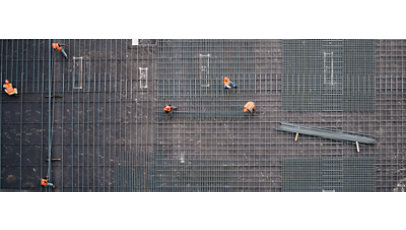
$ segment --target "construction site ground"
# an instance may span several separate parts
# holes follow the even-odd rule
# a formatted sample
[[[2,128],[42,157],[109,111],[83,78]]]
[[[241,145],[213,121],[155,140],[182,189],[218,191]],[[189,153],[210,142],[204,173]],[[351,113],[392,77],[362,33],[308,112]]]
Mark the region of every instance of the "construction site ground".
[[[372,40],[374,69],[371,78],[374,92],[369,109],[329,110],[294,111],[286,109],[282,96],[285,86],[283,40],[140,40],[138,45],[133,45],[131,40],[79,40],[55,39],[51,40],[0,40],[0,67],[1,83],[7,78],[20,93],[16,96],[9,96],[3,92],[0,100],[1,132],[0,173],[0,191],[58,191],[94,191],[304,191],[398,191],[404,189],[406,174],[406,77],[406,40]],[[295,134],[277,131],[281,121],[367,134],[376,138],[376,145],[360,144],[360,152],[356,152],[356,144],[303,135],[295,142]],[[65,43],[69,59],[65,60],[61,53],[51,49],[51,42]],[[257,112],[253,115],[241,112],[246,101],[255,101]],[[56,189],[41,188],[40,179],[48,174]],[[223,90],[223,79],[227,75],[239,88]],[[170,117],[162,110],[166,103],[179,107]],[[318,179],[314,188],[306,187],[313,179]],[[49,156],[55,161],[48,162]]]

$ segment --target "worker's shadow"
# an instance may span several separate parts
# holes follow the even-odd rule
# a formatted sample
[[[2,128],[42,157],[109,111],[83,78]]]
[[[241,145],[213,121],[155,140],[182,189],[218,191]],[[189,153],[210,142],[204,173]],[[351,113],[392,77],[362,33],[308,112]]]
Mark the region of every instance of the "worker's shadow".
[[[224,95],[229,95],[229,96],[233,95],[237,95],[238,93],[236,88],[231,88],[233,89],[223,89],[224,93]]]
[[[173,119],[174,115],[173,112],[169,112],[169,113],[164,112],[164,117],[165,115],[166,119]]]

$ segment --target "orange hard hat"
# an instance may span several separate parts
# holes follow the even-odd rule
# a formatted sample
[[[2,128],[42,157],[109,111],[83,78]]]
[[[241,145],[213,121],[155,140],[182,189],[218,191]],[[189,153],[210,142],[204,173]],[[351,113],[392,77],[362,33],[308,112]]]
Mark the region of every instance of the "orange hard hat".
[[[48,184],[48,180],[46,179],[41,179],[41,185],[43,186],[47,186]]]
[[[62,49],[62,47],[57,43],[52,43],[52,48],[58,51],[61,51]]]
[[[247,112],[248,111],[245,107],[243,110],[243,112]]]
[[[7,84],[10,82],[6,79],[5,82]]]
[[[172,106],[168,105],[165,105],[164,109],[162,110],[167,111],[171,111],[172,110]]]

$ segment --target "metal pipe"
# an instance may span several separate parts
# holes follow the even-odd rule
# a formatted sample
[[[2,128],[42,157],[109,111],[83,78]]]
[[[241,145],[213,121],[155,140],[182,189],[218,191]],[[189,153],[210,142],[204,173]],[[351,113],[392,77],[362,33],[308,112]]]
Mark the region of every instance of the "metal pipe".
[[[49,95],[48,102],[48,159],[52,159],[52,157],[51,150],[52,152],[51,145],[52,147],[51,138],[52,134],[51,125],[52,120],[51,119],[51,110],[52,104],[51,106],[52,84],[51,72],[52,66],[52,54],[51,49],[52,41],[53,40],[49,39],[49,43],[48,50],[49,50],[48,55],[49,60],[48,63],[48,89],[48,97]],[[47,175],[49,176],[49,180],[52,181],[51,168],[51,161],[49,161],[48,164],[48,171]]]
[[[2,103],[3,105],[2,99],[3,95],[1,92],[0,97],[0,193],[2,189],[2,179],[1,181],[2,175],[2,146],[1,148],[2,144]],[[3,60],[3,40],[1,40],[1,45],[0,62],[0,71],[2,70],[3,64],[2,66]],[[3,76],[1,72],[0,73],[0,83],[3,84]]]
[[[316,127],[305,126],[293,123],[281,122],[281,126],[277,129],[281,131],[304,134],[307,135],[316,136],[329,139],[345,141],[357,142],[367,144],[376,144],[375,139],[371,137],[364,134],[360,134],[354,133],[344,132],[340,130],[336,130],[324,128]]]

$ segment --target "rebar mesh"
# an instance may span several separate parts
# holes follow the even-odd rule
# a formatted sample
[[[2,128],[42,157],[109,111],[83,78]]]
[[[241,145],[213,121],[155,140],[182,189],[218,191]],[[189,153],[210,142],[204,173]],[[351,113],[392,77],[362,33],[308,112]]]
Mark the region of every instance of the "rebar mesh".
[[[350,191],[367,192],[375,191],[375,177],[376,171],[373,158],[297,158],[287,158],[282,160],[282,191],[291,192],[318,192],[323,191],[346,192]]]
[[[39,179],[49,173],[57,187],[55,191],[320,191],[404,191],[406,187],[405,104],[406,40],[325,40],[140,40],[139,45],[133,46],[131,40],[51,40],[68,45],[66,49],[70,58],[67,62],[61,54],[50,49],[50,40],[0,40],[0,73],[2,83],[7,77],[18,89],[20,96],[10,97],[3,92],[0,103],[1,131],[0,170],[1,174],[0,191],[52,191],[39,187]],[[361,145],[359,154],[354,143],[301,135],[295,143],[295,134],[276,130],[282,122],[286,122],[370,135],[376,139],[376,145]],[[310,182],[304,179],[294,184],[287,176],[286,166],[296,160],[307,167],[291,166],[296,170],[294,174],[320,178]],[[242,113],[242,107],[248,101],[255,101],[257,113],[253,115]],[[81,60],[81,90],[78,86],[73,60]],[[225,75],[238,85],[236,89],[224,90],[222,82]],[[165,104],[171,104],[179,108],[169,116],[162,111]],[[46,162],[49,153],[62,161]]]
[[[264,191],[270,189],[272,182],[272,170],[270,165],[268,151],[269,145],[266,133],[271,130],[270,123],[265,121],[267,116],[266,112],[270,93],[276,89],[276,74],[281,70],[274,66],[267,66],[272,71],[262,74],[258,61],[263,59],[261,51],[261,42],[252,40],[165,40],[158,43],[158,101],[156,110],[158,114],[156,157],[157,161],[155,168],[160,172],[156,180],[156,188],[161,191]],[[259,108],[258,113],[263,115],[262,120],[260,115],[250,116],[242,112],[243,105],[250,100],[254,100]],[[226,92],[223,88],[223,79],[226,75],[239,87]],[[170,118],[161,110],[164,104],[171,104],[179,108]],[[274,41],[265,45],[276,54],[281,51],[276,49],[279,42]],[[280,62],[280,56],[276,56],[273,62]],[[184,172],[186,180],[178,172]],[[165,166],[165,171],[160,171]]]
[[[375,78],[374,71],[375,67],[374,58],[374,44],[372,40],[328,40],[283,40],[283,80],[282,95],[283,108],[287,110],[298,110],[309,111],[313,110],[330,111],[352,111],[367,110],[372,111],[374,107]]]

